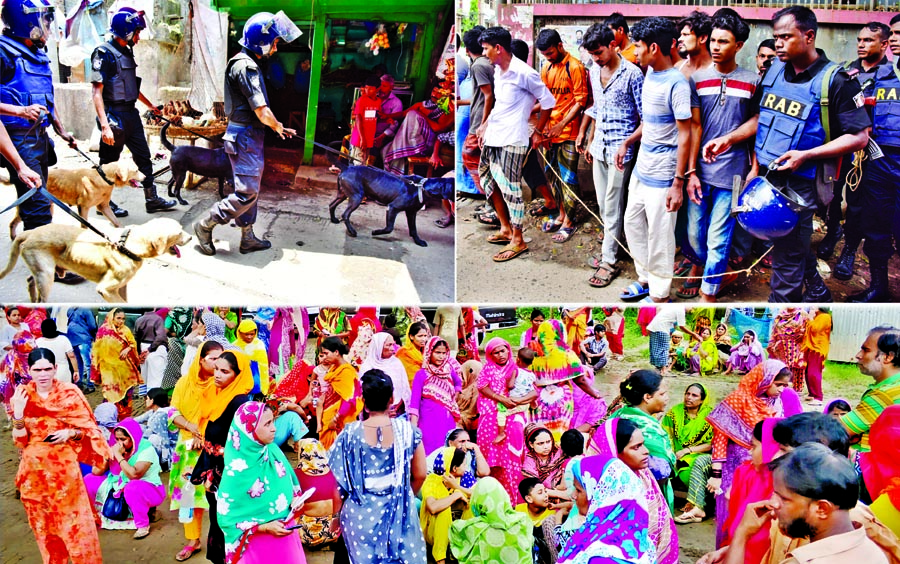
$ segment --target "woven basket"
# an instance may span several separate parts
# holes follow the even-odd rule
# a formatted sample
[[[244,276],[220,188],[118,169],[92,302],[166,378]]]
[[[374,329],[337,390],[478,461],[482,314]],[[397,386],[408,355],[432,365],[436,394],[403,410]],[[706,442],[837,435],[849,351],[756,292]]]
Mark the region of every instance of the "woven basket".
[[[223,123],[215,125],[203,127],[189,126],[190,131],[195,132],[203,136],[212,137],[223,135],[227,128],[227,123]],[[168,138],[188,139],[197,138],[197,136],[181,127],[171,125],[166,133]],[[145,124],[144,127],[146,133],[158,137],[163,126]]]

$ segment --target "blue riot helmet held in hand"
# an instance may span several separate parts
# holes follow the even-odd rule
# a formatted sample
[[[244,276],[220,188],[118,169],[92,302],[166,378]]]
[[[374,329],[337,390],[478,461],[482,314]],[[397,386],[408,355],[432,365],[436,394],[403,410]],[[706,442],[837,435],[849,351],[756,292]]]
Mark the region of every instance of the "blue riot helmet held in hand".
[[[770,241],[784,236],[791,232],[798,222],[799,212],[810,205],[788,187],[775,187],[764,175],[752,179],[737,198],[737,205],[732,211],[740,225],[753,236],[763,240]]]
[[[53,24],[54,20],[54,5],[48,0],[4,0],[1,16],[5,27],[5,33],[14,37],[30,41],[36,46],[40,48],[46,44],[47,39],[54,30]]]
[[[110,21],[110,31],[116,36],[126,41],[130,45],[134,45],[134,37],[137,32],[147,28],[146,20],[143,11],[138,11],[132,8],[124,7],[118,10],[112,17]]]
[[[248,19],[243,30],[243,37],[239,42],[242,46],[260,57],[268,57],[274,52],[273,48],[277,39],[287,42],[291,42],[300,37],[301,32],[293,22],[282,11],[275,14],[264,12],[257,13]]]

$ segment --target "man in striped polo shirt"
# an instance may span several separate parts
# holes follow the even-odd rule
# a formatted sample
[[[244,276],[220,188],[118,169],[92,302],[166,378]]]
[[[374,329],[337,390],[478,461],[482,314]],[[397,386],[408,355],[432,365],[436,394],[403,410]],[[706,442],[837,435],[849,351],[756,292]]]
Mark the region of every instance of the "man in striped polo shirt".
[[[869,430],[875,421],[888,406],[900,403],[900,329],[889,326],[882,326],[871,329],[856,356],[860,373],[874,377],[875,382],[866,389],[862,396],[859,404],[849,413],[842,416],[841,421],[851,436],[858,435],[861,440],[856,448],[861,452],[867,452],[871,450],[869,442]]]
[[[739,17],[727,13],[714,18],[709,44],[714,65],[696,70],[690,78],[693,131],[692,148],[688,167],[686,240],[681,240],[683,253],[697,267],[702,268],[703,280],[688,280],[678,293],[680,297],[695,297],[699,291],[702,302],[715,302],[727,268],[735,220],[731,215],[732,179],[736,174],[744,181],[751,169],[751,146],[749,141],[733,143],[729,149],[708,161],[699,160],[700,148],[714,140],[727,141],[732,134],[750,120],[755,129],[758,104],[751,104],[751,97],[757,95],[760,76],[737,65],[736,56],[749,36],[749,26]]]

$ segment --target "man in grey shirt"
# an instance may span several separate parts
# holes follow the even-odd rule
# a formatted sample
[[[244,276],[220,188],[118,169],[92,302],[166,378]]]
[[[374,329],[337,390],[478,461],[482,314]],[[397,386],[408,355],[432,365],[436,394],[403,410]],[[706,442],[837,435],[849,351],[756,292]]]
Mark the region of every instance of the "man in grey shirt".
[[[710,42],[713,65],[695,71],[690,78],[693,131],[688,172],[687,237],[682,242],[682,251],[695,266],[703,268],[703,280],[689,279],[678,293],[680,297],[691,298],[700,293],[701,301],[714,303],[723,283],[722,274],[726,273],[735,220],[731,215],[732,180],[735,175],[745,180],[753,163],[749,141],[732,144],[731,148],[709,161],[698,161],[700,148],[713,140],[725,139],[751,119],[751,99],[757,91],[760,78],[756,73],[738,66],[735,58],[749,36],[749,27],[741,18],[728,14],[714,18]]]
[[[494,68],[490,61],[484,54],[484,50],[480,42],[480,34],[486,29],[481,26],[476,26],[464,34],[463,41],[467,52],[472,61],[469,72],[473,82],[473,94],[470,111],[469,130],[462,151],[463,164],[471,176],[477,188],[482,191],[478,169],[481,152],[476,131],[486,122],[494,101],[493,86]]]

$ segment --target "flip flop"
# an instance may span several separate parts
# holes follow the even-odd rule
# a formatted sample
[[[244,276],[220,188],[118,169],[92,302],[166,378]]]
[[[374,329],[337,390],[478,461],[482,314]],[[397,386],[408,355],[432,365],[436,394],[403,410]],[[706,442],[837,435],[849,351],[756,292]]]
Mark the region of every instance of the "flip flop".
[[[511,260],[528,251],[528,246],[515,247],[510,244],[505,247],[498,253],[492,257],[495,262],[506,262]],[[497,258],[502,254],[506,252],[513,253],[505,258]]]
[[[703,518],[695,515],[688,515],[687,513],[683,513],[683,514],[672,519],[677,523],[682,524],[698,523],[702,522]]]
[[[676,296],[683,299],[690,299],[697,298],[699,295],[702,281],[698,279],[690,279],[685,281],[681,289],[676,291]]]
[[[687,259],[683,259],[675,266],[674,270],[673,275],[677,277],[684,276],[688,274],[694,265]]]
[[[532,217],[551,216],[555,217],[559,212],[559,208],[557,207],[550,208],[545,205],[542,205],[538,207],[530,210],[529,209],[529,213]]]
[[[491,244],[497,244],[506,245],[510,243],[510,238],[497,233],[488,237],[485,241]]]
[[[549,219],[544,221],[541,227],[541,231],[545,233],[552,233],[557,231],[562,228],[562,222],[558,222],[554,219]]]
[[[202,551],[202,547],[192,547],[189,545],[185,545],[180,552],[176,555],[175,560],[181,562],[185,561],[189,559],[194,555]]]
[[[553,242],[560,244],[566,243],[569,239],[570,240],[579,227],[574,226],[569,228],[564,227],[560,227],[557,234],[553,235],[552,238]],[[561,235],[563,239],[557,239]]]
[[[455,218],[452,216],[448,217],[446,216],[433,221],[437,226],[441,228],[446,228],[455,223]]]
[[[479,214],[477,218],[480,223],[493,226],[498,226],[502,225],[494,212],[486,212],[488,213]]]
[[[619,298],[624,301],[637,300],[645,297],[649,297],[649,287],[645,286],[638,282],[633,282],[628,286],[627,286],[620,295]]]
[[[620,272],[619,268],[613,265],[609,265],[605,263],[601,263],[594,274],[588,282],[589,285],[596,288],[603,288],[609,286]],[[601,275],[601,272],[605,274],[605,276]],[[595,279],[599,282],[594,282]]]

